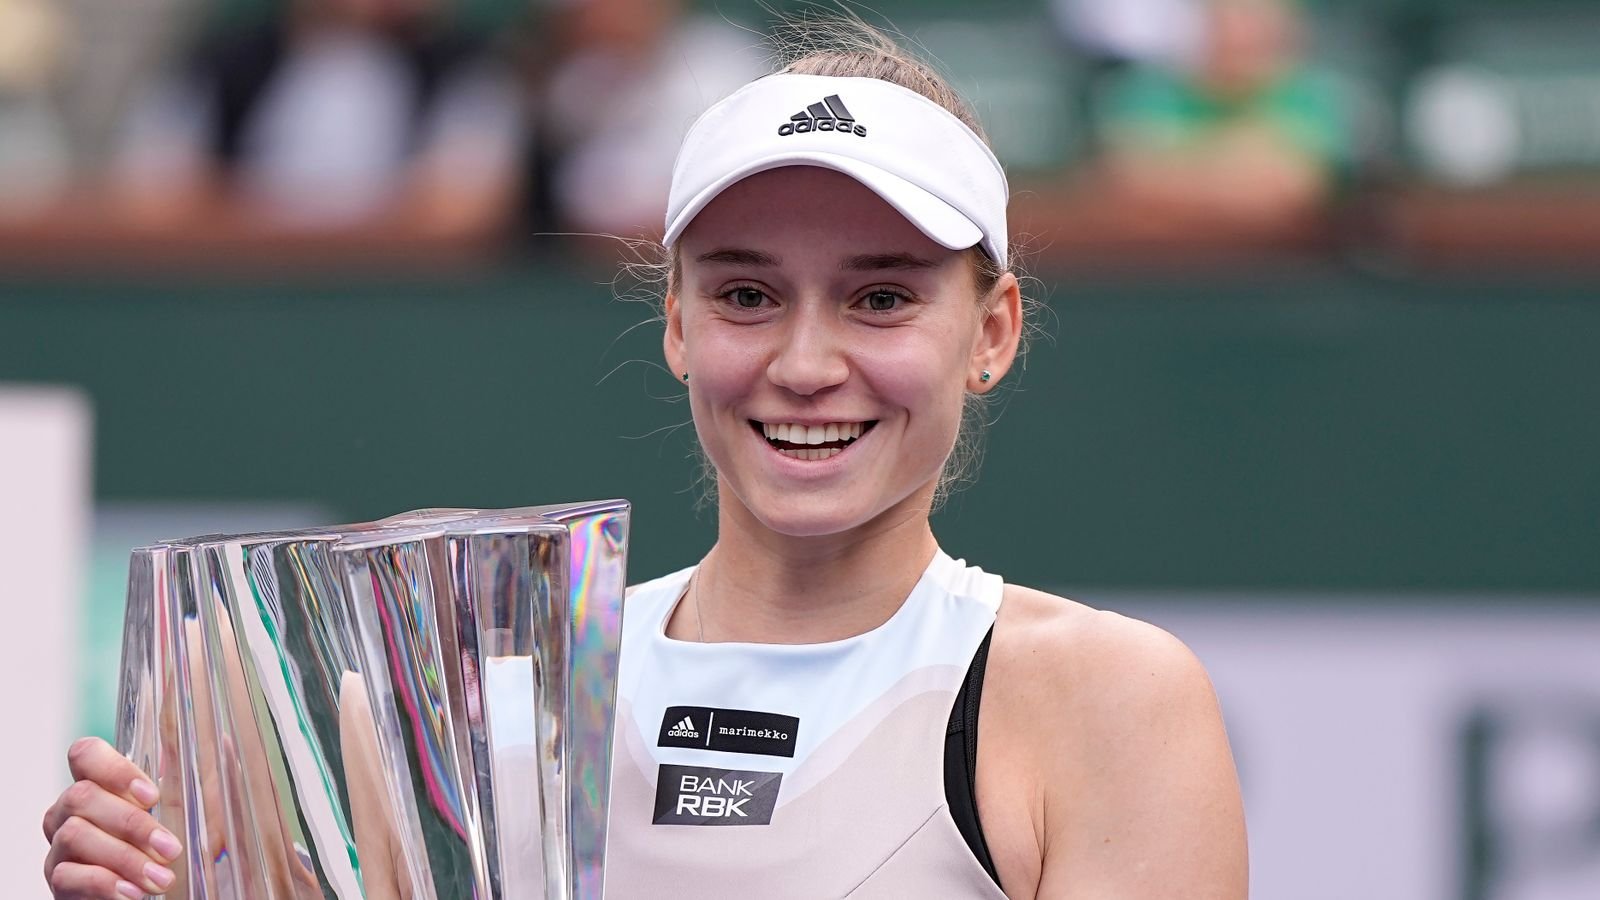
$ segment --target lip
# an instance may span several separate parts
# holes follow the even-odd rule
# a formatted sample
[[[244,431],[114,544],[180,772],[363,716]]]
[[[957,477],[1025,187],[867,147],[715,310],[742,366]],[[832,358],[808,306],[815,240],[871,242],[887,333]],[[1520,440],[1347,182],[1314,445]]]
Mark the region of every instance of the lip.
[[[764,423],[799,424],[809,426],[823,426],[836,423],[872,423],[878,420],[871,418],[853,418],[849,417],[835,418],[824,418],[813,416],[778,417],[760,418],[751,417],[746,421],[756,427]]]

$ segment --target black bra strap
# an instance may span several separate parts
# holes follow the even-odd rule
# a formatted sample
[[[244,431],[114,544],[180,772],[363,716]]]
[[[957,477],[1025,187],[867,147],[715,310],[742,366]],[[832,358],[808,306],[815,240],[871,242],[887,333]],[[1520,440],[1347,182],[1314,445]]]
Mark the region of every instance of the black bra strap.
[[[979,646],[952,707],[945,740],[944,781],[947,804],[955,824],[977,860],[998,886],[999,878],[983,834],[978,814],[976,796],[976,770],[979,709],[992,629]]]

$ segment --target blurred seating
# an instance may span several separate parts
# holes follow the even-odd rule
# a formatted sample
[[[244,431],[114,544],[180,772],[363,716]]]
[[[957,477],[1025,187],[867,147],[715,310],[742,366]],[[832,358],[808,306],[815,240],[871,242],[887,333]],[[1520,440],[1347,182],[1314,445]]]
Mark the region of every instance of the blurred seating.
[[[522,132],[519,102],[508,75],[478,46],[449,30],[433,0],[301,0],[287,18],[223,34],[201,46],[189,68],[148,96],[136,108],[112,176],[133,213],[157,227],[191,227],[221,213],[262,229],[317,232],[403,228],[444,238],[491,234],[503,221]]]
[[[131,99],[126,123],[113,145],[94,208],[59,210],[19,236],[44,248],[83,249],[134,258],[151,252],[166,260],[208,263],[225,253],[249,264],[393,254],[482,254],[499,239],[514,207],[524,129],[522,104],[512,76],[483,46],[452,30],[440,5],[433,0],[295,0],[281,14],[212,33],[179,65]]]
[[[1180,66],[1192,63],[1199,46],[1204,24],[1201,0],[1051,0],[1051,9],[1063,34],[1086,56],[1112,65],[1131,63],[1146,65]]]
[[[86,263],[274,267],[286,264],[483,265],[527,244],[507,237],[556,233],[647,235],[657,230],[676,143],[700,109],[768,67],[760,34],[780,14],[806,11],[804,0],[735,8],[706,0],[0,0],[0,266],[73,267]],[[1338,4],[1301,0],[887,0],[873,9],[923,47],[973,101],[1012,180],[1014,224],[1048,267],[1220,267],[1325,258],[1435,265],[1594,264],[1600,257],[1600,65],[1592,51],[1600,14],[1559,0],[1367,0]],[[610,257],[611,242],[578,240],[563,247]]]
[[[1600,14],[1590,8],[1559,5],[1512,7],[1491,4],[1455,10],[1428,21],[1427,40],[1415,73],[1405,87],[1402,123],[1410,178],[1396,190],[1386,206],[1397,255],[1434,264],[1531,262],[1543,265],[1593,265],[1600,257],[1600,54]]]
[[[687,14],[678,0],[575,0],[550,11],[530,63],[536,128],[530,229],[538,231],[592,233],[635,237],[660,231],[675,153],[691,121],[707,106],[768,70],[760,37],[710,15]],[[609,253],[610,245],[578,243]]]
[[[52,0],[70,25],[75,52],[69,54],[56,90],[61,116],[70,144],[71,165],[80,188],[91,193],[116,149],[132,101],[146,90],[154,80],[173,70],[198,36],[213,0]]]
[[[1234,260],[1248,254],[1321,251],[1329,239],[1328,211],[1340,176],[1352,159],[1351,121],[1341,86],[1306,60],[1305,24],[1290,0],[1196,0],[1191,6],[1196,18],[1191,47],[1168,45],[1100,70],[1090,90],[1094,157],[1043,185],[1022,206],[1022,215],[1061,256],[1146,265],[1163,261]]]
[[[0,220],[14,220],[32,215],[58,201],[68,186],[70,171],[68,139],[50,91],[64,66],[69,23],[48,0],[0,0]]]

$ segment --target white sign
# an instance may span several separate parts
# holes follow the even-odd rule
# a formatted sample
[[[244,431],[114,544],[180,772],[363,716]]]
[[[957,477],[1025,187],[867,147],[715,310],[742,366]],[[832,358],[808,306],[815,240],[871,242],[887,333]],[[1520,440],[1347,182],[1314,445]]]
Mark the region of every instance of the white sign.
[[[50,897],[41,873],[45,847],[40,829],[41,815],[68,782],[64,755],[76,720],[76,627],[81,577],[87,550],[92,463],[90,406],[77,390],[0,385],[0,617],[0,684],[7,684],[7,721],[26,725],[23,737],[0,742],[0,770],[6,773],[11,792],[0,815],[0,868],[9,873],[5,896],[21,898]]]
[[[1406,600],[1365,597],[1251,599],[1098,597],[1079,594],[1082,599],[1160,624],[1187,642],[1209,669],[1221,699],[1243,782],[1250,839],[1253,899],[1272,900],[1592,900],[1600,897],[1600,602],[1571,600],[1541,603],[1512,597]]]

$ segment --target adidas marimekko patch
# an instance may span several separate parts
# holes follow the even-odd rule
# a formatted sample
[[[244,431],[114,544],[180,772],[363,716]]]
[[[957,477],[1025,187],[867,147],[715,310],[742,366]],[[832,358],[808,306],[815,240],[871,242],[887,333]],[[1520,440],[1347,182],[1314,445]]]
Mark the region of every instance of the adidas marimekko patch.
[[[785,136],[816,131],[828,131],[865,137],[867,132],[864,126],[856,123],[853,116],[836,93],[818,102],[810,104],[807,108],[791,116],[789,121],[779,126],[778,135]]]
[[[792,758],[795,753],[799,719],[793,716],[758,711],[694,706],[670,706],[664,713],[657,746],[686,748]]]

